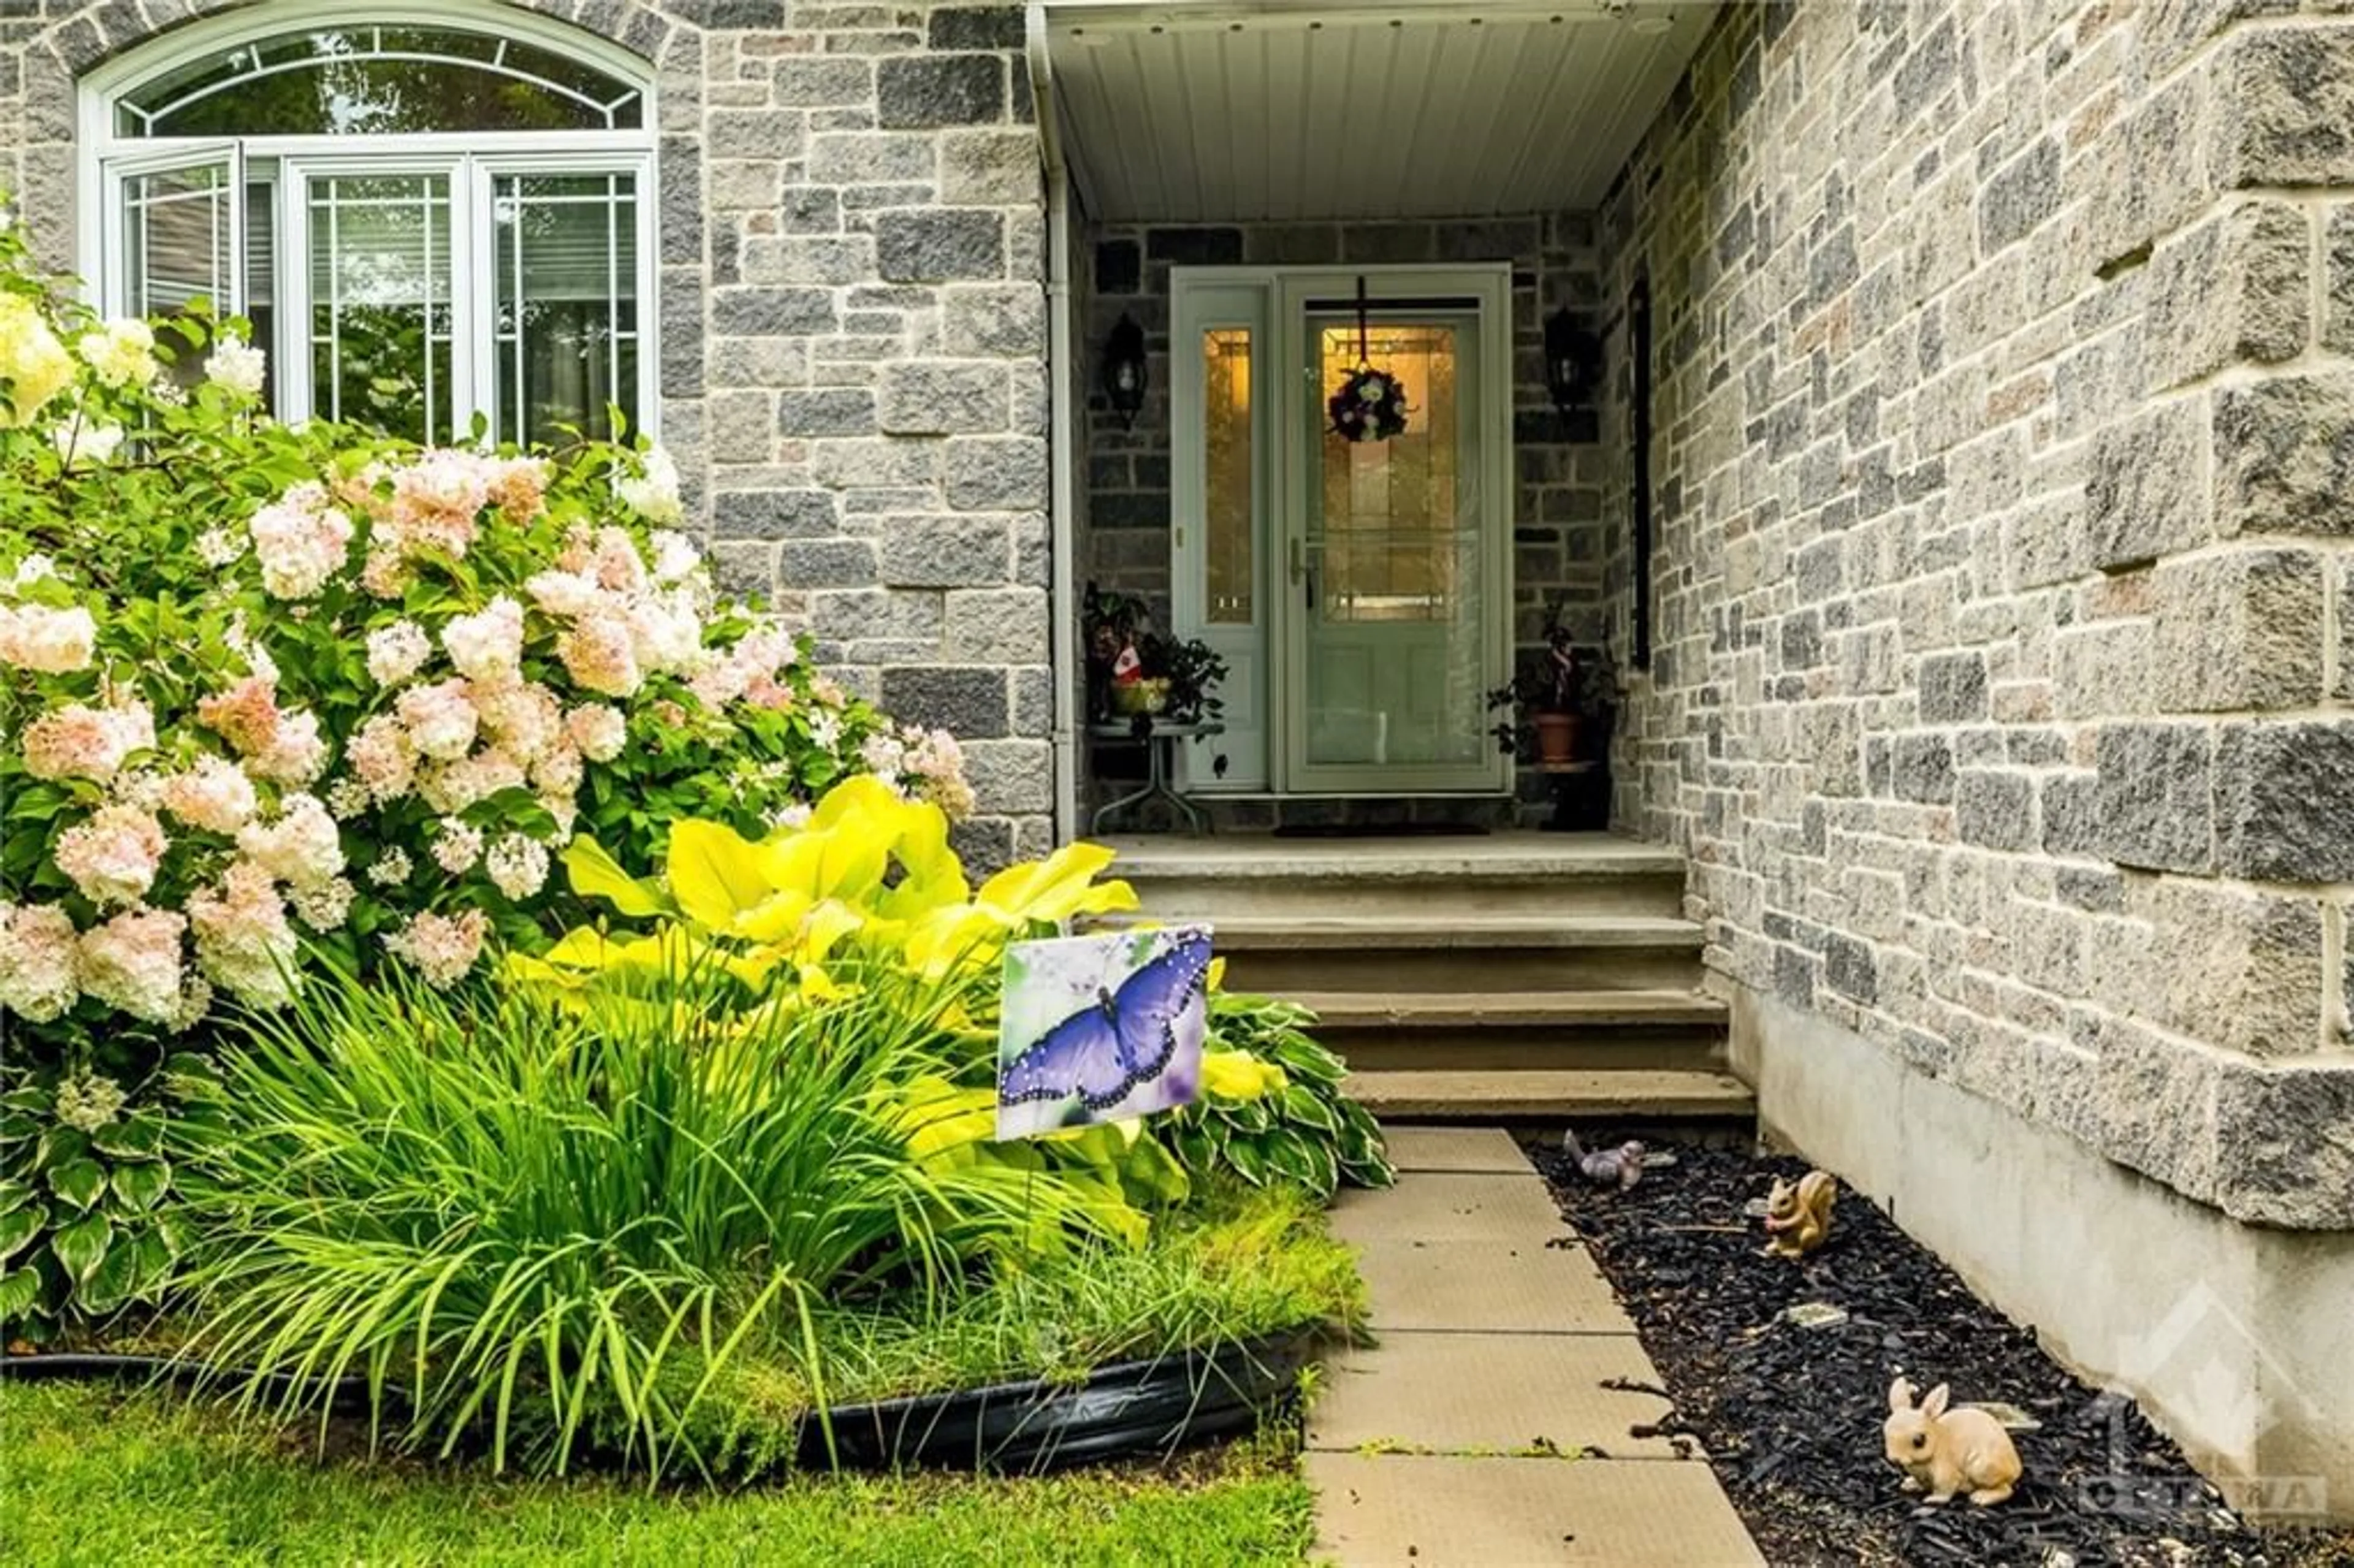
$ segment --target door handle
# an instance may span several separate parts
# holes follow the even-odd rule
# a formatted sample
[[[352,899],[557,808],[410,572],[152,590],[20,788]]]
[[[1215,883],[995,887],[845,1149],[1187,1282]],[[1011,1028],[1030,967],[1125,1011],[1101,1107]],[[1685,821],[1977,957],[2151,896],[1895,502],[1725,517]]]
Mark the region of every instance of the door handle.
[[[1301,538],[1295,536],[1289,541],[1291,581],[1303,586],[1303,601],[1306,608],[1313,609],[1316,604],[1315,576],[1313,567],[1308,564],[1308,547]]]

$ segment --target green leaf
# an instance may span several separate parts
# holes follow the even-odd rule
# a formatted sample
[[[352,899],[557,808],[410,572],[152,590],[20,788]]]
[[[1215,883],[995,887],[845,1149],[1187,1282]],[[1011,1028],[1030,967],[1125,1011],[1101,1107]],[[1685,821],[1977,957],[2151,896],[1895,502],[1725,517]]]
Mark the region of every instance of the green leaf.
[[[42,1132],[34,1158],[34,1168],[45,1170],[82,1158],[88,1151],[90,1140],[84,1133],[76,1128],[52,1124]]]
[[[83,1279],[77,1293],[77,1306],[85,1312],[95,1314],[112,1310],[134,1294],[139,1279],[139,1258],[133,1238],[126,1235],[116,1238],[119,1245],[111,1245],[87,1277]]]
[[[45,1203],[34,1202],[12,1210],[0,1217],[0,1262],[4,1262],[23,1249],[44,1231],[49,1217],[49,1210]]]
[[[172,1170],[167,1162],[159,1161],[117,1167],[111,1174],[111,1185],[116,1194],[135,1211],[152,1209],[170,1189]]]
[[[28,1312],[40,1298],[40,1278],[34,1270],[27,1268],[0,1274],[0,1325],[6,1325]]]
[[[136,1294],[153,1295],[172,1278],[176,1256],[172,1245],[166,1242],[160,1225],[148,1225],[137,1234],[135,1247],[139,1282]]]
[[[27,1182],[12,1180],[0,1180],[0,1214],[5,1214],[29,1202],[35,1192],[33,1187]]]
[[[1265,1155],[1259,1144],[1241,1139],[1229,1139],[1225,1152],[1229,1165],[1242,1179],[1255,1186],[1264,1185],[1268,1172]]]
[[[108,1183],[105,1168],[89,1158],[79,1158],[50,1168],[47,1173],[49,1186],[58,1195],[75,1209],[87,1211],[102,1195]]]
[[[163,1119],[150,1112],[141,1111],[122,1121],[102,1128],[91,1136],[90,1142],[100,1151],[116,1158],[140,1160],[155,1158],[160,1151],[165,1128]]]
[[[1283,1115],[1288,1121],[1314,1128],[1328,1135],[1337,1133],[1340,1127],[1340,1117],[1325,1100],[1303,1086],[1296,1083],[1288,1086],[1283,1096]]]
[[[113,1234],[111,1223],[102,1214],[92,1213],[53,1233],[49,1246],[58,1262],[77,1285],[87,1282],[107,1257]]]

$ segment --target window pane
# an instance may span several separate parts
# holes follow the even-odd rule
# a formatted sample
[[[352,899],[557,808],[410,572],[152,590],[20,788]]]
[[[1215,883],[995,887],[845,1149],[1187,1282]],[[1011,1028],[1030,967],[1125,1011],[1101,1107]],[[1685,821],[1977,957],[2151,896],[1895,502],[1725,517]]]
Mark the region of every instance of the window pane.
[[[201,298],[225,312],[231,306],[232,206],[229,163],[225,159],[185,168],[128,176],[122,181],[124,308],[134,316],[171,315]]]
[[[284,34],[239,47],[149,81],[117,101],[117,129],[126,136],[174,135],[374,134],[421,132],[627,129],[642,124],[643,97],[631,84],[565,56],[493,34],[440,28],[361,26]]]
[[[1207,620],[1214,623],[1249,624],[1252,620],[1255,492],[1253,479],[1250,331],[1244,328],[1220,328],[1204,333],[1206,468],[1204,490],[1207,574]]]
[[[265,350],[262,406],[274,410],[278,406],[279,365],[275,333],[277,321],[275,266],[277,251],[273,180],[251,179],[247,185],[246,225],[246,291],[244,312],[252,329],[252,343]]]
[[[493,349],[498,367],[497,439],[520,442],[558,440],[567,427],[599,439],[612,434],[608,406],[617,406],[633,429],[637,419],[638,323],[636,180],[632,175],[498,175],[494,182],[495,318]]]
[[[311,355],[313,412],[326,418],[355,422],[424,442],[450,439],[453,394],[448,178],[440,175],[313,177],[308,187]]]
[[[1449,326],[1375,325],[1369,334],[1366,356],[1373,366],[1396,375],[1410,399],[1406,430],[1390,440],[1352,442],[1328,430],[1322,440],[1323,613],[1329,620],[1450,620],[1456,614],[1458,473],[1455,330]],[[1328,326],[1320,334],[1322,398],[1329,401],[1356,372],[1361,355],[1356,326]]]

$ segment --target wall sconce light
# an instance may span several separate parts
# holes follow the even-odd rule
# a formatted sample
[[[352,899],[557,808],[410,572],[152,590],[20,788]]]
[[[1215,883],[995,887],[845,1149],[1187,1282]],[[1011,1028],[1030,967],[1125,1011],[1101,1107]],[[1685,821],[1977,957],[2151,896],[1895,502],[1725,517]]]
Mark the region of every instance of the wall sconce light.
[[[1125,312],[1111,332],[1105,345],[1101,375],[1102,384],[1112,409],[1122,417],[1124,427],[1130,429],[1144,404],[1149,382],[1148,351],[1143,329]]]
[[[1602,343],[1598,336],[1582,328],[1566,306],[1554,312],[1544,323],[1545,373],[1548,391],[1557,409],[1564,413],[1592,406],[1594,394],[1601,382]]]

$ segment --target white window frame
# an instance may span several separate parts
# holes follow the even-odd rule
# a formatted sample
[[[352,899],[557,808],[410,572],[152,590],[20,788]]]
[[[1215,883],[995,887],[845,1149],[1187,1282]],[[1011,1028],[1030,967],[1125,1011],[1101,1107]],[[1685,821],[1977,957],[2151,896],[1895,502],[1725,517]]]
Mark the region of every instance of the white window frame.
[[[215,302],[225,314],[243,314],[247,303],[243,194],[255,161],[273,160],[275,359],[279,414],[291,420],[311,416],[307,179],[321,175],[445,174],[450,185],[454,439],[480,414],[495,429],[497,399],[492,194],[496,175],[610,174],[635,180],[636,430],[659,435],[659,108],[653,74],[647,63],[611,43],[533,12],[451,0],[411,0],[388,6],[362,0],[266,0],[176,30],[99,68],[80,84],[77,239],[80,270],[94,305],[111,314],[127,308],[121,192],[125,178],[224,155],[230,159],[233,183],[230,298]],[[634,86],[643,101],[638,127],[610,130],[349,135],[130,137],[116,132],[115,101],[154,79],[256,39],[339,27],[438,27],[508,37],[578,60]]]

